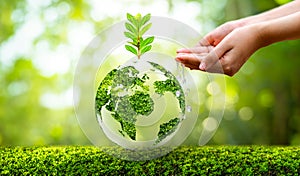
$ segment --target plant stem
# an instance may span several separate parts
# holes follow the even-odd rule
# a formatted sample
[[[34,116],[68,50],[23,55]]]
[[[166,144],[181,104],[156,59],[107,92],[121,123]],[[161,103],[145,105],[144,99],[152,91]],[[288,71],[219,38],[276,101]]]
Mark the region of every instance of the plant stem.
[[[137,54],[139,60],[141,55],[140,46],[140,36],[138,36],[138,40],[137,47],[138,51]]]
[[[140,37],[141,39],[140,32],[140,28],[138,28],[138,41],[137,45],[138,51],[138,56],[137,54],[139,60],[141,56],[141,52],[140,49],[141,49],[140,46]]]

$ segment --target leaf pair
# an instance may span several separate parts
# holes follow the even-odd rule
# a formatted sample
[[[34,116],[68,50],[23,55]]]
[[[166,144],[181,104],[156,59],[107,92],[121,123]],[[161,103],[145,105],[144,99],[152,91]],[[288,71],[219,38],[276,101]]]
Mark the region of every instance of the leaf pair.
[[[142,17],[140,13],[135,16],[131,15],[132,14],[127,13],[127,22],[125,22],[125,27],[127,31],[124,32],[124,35],[128,38],[132,40],[128,42],[129,44],[130,45],[125,45],[125,49],[136,55],[140,59],[141,55],[148,51],[152,48],[151,44],[154,40],[154,36],[149,37],[145,39],[144,40],[143,36],[147,30],[148,31],[151,27],[153,23],[148,23],[151,17],[151,14],[148,14]]]

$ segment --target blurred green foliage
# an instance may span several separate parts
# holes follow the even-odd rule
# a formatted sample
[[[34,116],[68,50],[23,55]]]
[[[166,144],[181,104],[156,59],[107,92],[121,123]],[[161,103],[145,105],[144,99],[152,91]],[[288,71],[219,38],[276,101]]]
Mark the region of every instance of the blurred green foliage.
[[[74,44],[85,42],[76,40],[77,33],[73,34],[74,30],[82,27],[91,31],[92,35],[102,30],[124,16],[126,12],[120,11],[118,15],[111,15],[107,14],[100,17],[92,13],[97,7],[92,5],[92,1],[74,0],[50,0],[44,1],[22,0],[0,1],[0,81],[1,85],[0,94],[0,145],[87,144],[89,142],[81,131],[76,119],[72,105],[58,106],[61,100],[59,97],[72,87],[73,71],[76,59],[85,45],[78,47],[68,53],[75,53],[75,56],[66,57],[68,72],[47,74],[37,63],[36,58],[40,59],[50,67],[54,63],[35,55],[41,47],[48,46],[49,50],[45,55],[56,52],[61,47],[73,48]],[[300,84],[298,76],[300,72],[298,68],[300,61],[300,41],[287,41],[264,48],[259,51],[244,65],[239,73],[232,78],[226,77],[226,108],[224,117],[216,134],[210,144],[285,144],[300,145]],[[205,7],[198,11],[198,22],[203,25],[203,31],[207,32],[218,25],[230,20],[252,15],[270,9],[287,2],[287,0],[278,0],[262,1],[258,0],[246,1],[230,0],[226,1],[216,0],[166,0],[170,15],[176,7],[178,3],[195,4]],[[25,33],[21,33],[25,24],[33,26]],[[142,0],[141,2],[132,2],[146,7],[150,3]],[[15,50],[7,50],[9,43],[19,44],[22,46],[9,47]],[[120,2],[116,0],[110,3],[116,5]],[[27,36],[32,36],[32,40],[28,40]],[[56,97],[52,102],[50,97]],[[33,20],[36,23],[28,23]],[[62,60],[54,62],[65,62]]]
[[[67,27],[71,22],[83,20],[89,20],[83,17],[87,11],[85,3],[79,0],[73,1],[47,1],[39,2],[20,0],[13,0],[11,1],[1,1],[0,5],[0,74],[1,85],[0,94],[0,145],[33,145],[56,144],[72,144],[76,143],[89,144],[86,138],[82,133],[74,115],[73,107],[69,105],[60,107],[55,105],[56,102],[52,102],[53,106],[46,102],[52,97],[59,99],[58,97],[72,87],[72,72],[62,73],[54,73],[49,75],[39,68],[33,58],[38,44],[45,41],[50,47],[52,53],[62,44],[67,44]],[[24,40],[27,39],[26,35],[33,36],[29,33],[23,33],[27,22],[35,21],[36,18],[43,22],[43,30],[35,37],[30,41],[25,41],[28,46],[11,46],[16,50],[7,51],[7,45],[13,44],[23,43],[22,38],[18,37],[18,33],[24,36]],[[55,18],[51,19],[55,14],[48,13],[52,10],[52,12],[66,11],[65,15],[59,15]],[[32,26],[32,33],[34,33],[36,26]],[[26,52],[18,51],[27,48]],[[49,66],[54,62],[48,62]],[[47,60],[42,61],[47,63]]]

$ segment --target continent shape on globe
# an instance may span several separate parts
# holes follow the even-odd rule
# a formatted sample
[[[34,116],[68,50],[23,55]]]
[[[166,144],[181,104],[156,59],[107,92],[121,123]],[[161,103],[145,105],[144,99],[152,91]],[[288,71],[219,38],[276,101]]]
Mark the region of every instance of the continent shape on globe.
[[[154,62],[138,60],[139,61],[131,61],[116,69],[114,69],[107,74],[99,85],[96,95],[96,112],[98,115],[98,121],[101,126],[105,125],[112,132],[129,141],[151,141],[154,146],[173,134],[180,125],[180,122],[185,118],[185,96],[182,87],[174,75],[162,66]]]

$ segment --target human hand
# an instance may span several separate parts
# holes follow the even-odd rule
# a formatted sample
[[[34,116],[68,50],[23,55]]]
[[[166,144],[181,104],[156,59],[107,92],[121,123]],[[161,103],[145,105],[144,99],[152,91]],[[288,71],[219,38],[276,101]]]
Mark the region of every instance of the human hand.
[[[235,21],[225,23],[206,35],[197,45],[197,46],[191,49],[181,49],[177,51],[176,60],[182,63],[191,69],[198,69],[209,72],[214,72],[223,73],[232,76],[236,73],[255,51],[260,48],[279,41],[300,39],[300,34],[299,30],[300,24],[299,20],[300,16],[299,7],[300,9],[300,1],[294,1],[292,2],[277,8],[258,15],[252,16]]]
[[[201,60],[205,58],[213,49],[213,46],[204,46],[198,45],[193,48],[188,48],[190,49],[184,48],[177,50],[177,55],[175,59],[177,61],[181,63],[186,67],[190,68],[192,70],[198,70],[200,69],[199,66],[201,62]]]
[[[223,24],[218,27],[212,31],[210,32],[201,39],[199,43],[200,46],[207,46],[211,45],[212,46],[216,46],[230,33],[235,29],[239,28],[240,27],[244,27],[242,26],[246,25],[246,20],[242,20],[242,19],[240,20],[230,21]]]
[[[214,72],[223,73],[232,77],[242,66],[255,51],[264,45],[264,43],[261,39],[258,25],[254,24],[239,28],[234,30],[230,33],[215,47],[211,46],[211,51],[203,53],[192,53],[197,49],[190,49],[190,53],[186,52],[180,52],[177,55],[176,60],[182,63],[186,66],[192,69],[196,69],[196,65],[200,64],[198,69],[209,72]],[[186,51],[189,49],[184,49]]]
[[[201,60],[207,56],[209,52],[213,50],[213,48],[219,44],[223,39],[225,37],[231,32],[235,29],[244,25],[245,23],[241,20],[235,20],[237,21],[232,21],[225,23],[206,35],[207,36],[203,37],[195,47],[191,48],[188,49],[184,48],[177,50],[177,55],[176,60],[181,63],[185,66],[193,70],[199,70],[199,66],[201,62]],[[204,68],[201,69],[204,70]]]

